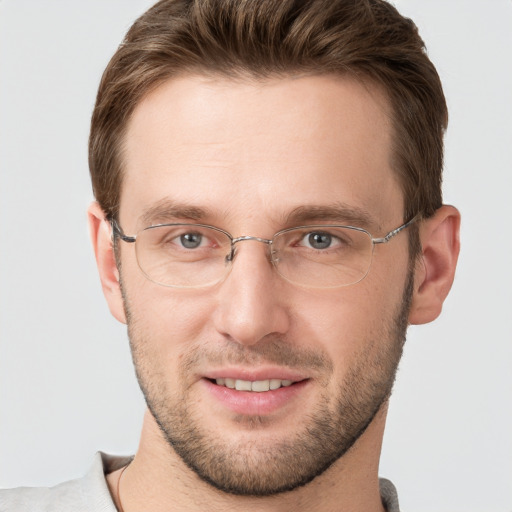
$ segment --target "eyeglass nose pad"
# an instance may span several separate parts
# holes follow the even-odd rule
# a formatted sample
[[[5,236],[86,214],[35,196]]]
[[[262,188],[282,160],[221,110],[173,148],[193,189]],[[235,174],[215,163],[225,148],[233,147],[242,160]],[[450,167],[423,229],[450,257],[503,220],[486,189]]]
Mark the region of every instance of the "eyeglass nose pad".
[[[236,249],[234,245],[232,245],[230,252],[226,255],[225,259],[225,263],[227,264],[232,262],[235,256],[235,251]]]
[[[271,249],[270,252],[270,261],[275,267],[279,263],[280,259],[278,255],[278,251],[273,249]]]

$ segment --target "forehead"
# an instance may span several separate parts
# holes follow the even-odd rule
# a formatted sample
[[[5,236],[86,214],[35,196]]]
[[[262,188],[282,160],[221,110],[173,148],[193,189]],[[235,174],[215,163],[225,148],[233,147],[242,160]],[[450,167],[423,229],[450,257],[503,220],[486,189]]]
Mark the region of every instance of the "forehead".
[[[243,218],[268,217],[268,222],[279,226],[291,211],[304,207],[320,208],[340,204],[368,213],[381,223],[401,220],[402,196],[391,167],[391,121],[387,99],[380,90],[348,78],[329,76],[310,76],[267,79],[263,81],[229,79],[217,77],[185,76],[167,81],[147,96],[136,108],[129,123],[125,141],[123,181],[120,212],[122,222],[131,226],[149,221],[147,213],[155,205],[176,203],[205,212],[201,220],[213,222],[241,222]]]

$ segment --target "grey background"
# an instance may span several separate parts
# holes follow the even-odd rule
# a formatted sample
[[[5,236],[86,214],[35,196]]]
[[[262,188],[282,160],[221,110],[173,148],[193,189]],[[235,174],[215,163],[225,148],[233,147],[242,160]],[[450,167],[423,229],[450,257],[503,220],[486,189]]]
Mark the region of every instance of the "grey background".
[[[113,453],[133,453],[137,447],[143,404],[132,370],[124,327],[111,318],[103,299],[88,238],[85,210],[92,198],[88,175],[86,148],[90,115],[101,73],[131,22],[153,2],[146,0],[33,1],[2,0],[0,10],[0,486],[47,485],[84,474],[98,448]],[[445,201],[457,205],[463,214],[461,258],[455,284],[441,317],[434,324],[411,328],[391,405],[380,473],[396,482],[403,510],[447,512],[512,511],[512,277],[511,196],[512,180],[512,2],[508,0],[471,1],[467,0],[400,0],[396,5],[415,20],[443,80],[452,118],[446,140]]]

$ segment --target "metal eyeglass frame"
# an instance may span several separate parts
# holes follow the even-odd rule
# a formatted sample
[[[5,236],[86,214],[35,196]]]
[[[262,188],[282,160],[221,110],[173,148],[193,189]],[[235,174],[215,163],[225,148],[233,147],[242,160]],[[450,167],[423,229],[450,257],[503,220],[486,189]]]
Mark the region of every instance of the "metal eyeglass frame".
[[[187,225],[201,227],[215,230],[224,234],[231,240],[231,249],[225,258],[226,263],[233,262],[236,252],[235,244],[242,241],[255,241],[263,243],[271,247],[276,237],[284,233],[298,229],[325,228],[345,228],[364,233],[369,236],[372,243],[372,248],[378,244],[383,244],[388,242],[402,231],[408,227],[419,219],[419,215],[415,215],[411,220],[388,232],[385,236],[376,238],[369,232],[365,229],[353,226],[328,224],[316,225],[297,226],[276,232],[271,239],[245,235],[244,236],[234,237],[228,232],[220,228],[206,224],[192,223],[165,223],[152,225],[142,229],[141,231],[168,226],[182,226]],[[123,241],[127,243],[135,243],[137,239],[137,235],[125,235],[115,219],[110,220],[112,228],[112,241],[117,236]],[[359,281],[345,285],[339,286],[350,286],[350,284],[356,284],[365,278],[371,267],[371,261],[367,272]],[[274,259],[274,252],[270,250],[271,263],[275,265],[279,261]],[[170,286],[152,280],[141,268],[144,275],[153,282],[162,286]]]

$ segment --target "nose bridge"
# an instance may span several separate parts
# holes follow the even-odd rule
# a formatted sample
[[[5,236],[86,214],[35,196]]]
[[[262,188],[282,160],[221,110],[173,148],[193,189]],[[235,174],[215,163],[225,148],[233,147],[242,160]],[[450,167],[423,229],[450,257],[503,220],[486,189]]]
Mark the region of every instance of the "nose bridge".
[[[272,240],[253,236],[242,236],[240,237],[234,238],[232,241],[232,245],[242,241],[255,241],[263,243],[268,245],[272,244]]]
[[[259,242],[265,244],[270,247],[272,244],[272,240],[259,237],[251,236],[244,236],[233,238],[231,242],[231,249],[230,254],[226,257],[226,261],[232,262],[234,258],[236,253],[235,248],[236,250],[235,244],[245,241],[252,241]]]
[[[252,345],[272,333],[283,333],[287,330],[289,319],[280,293],[276,293],[276,286],[279,287],[276,277],[269,258],[264,261],[262,251],[254,247],[248,247],[239,253],[239,260],[233,265],[227,278],[220,286],[217,309],[214,317],[217,330],[231,339],[241,344]],[[250,241],[263,243],[267,246],[271,246],[271,240],[257,237],[245,236],[233,239],[232,246],[232,254],[236,243],[244,241]]]

